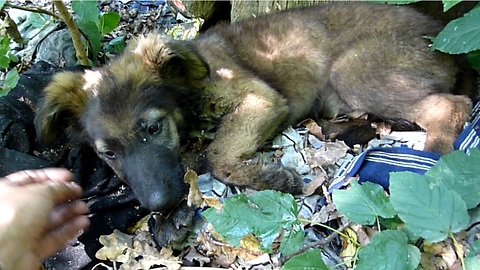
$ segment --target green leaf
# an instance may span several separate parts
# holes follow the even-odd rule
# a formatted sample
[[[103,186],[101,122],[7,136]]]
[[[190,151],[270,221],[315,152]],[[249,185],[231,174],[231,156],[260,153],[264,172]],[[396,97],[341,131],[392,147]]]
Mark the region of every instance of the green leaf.
[[[475,50],[477,51],[470,52],[467,54],[467,58],[469,63],[471,67],[477,70],[480,70],[480,50]]]
[[[478,239],[470,246],[470,250],[465,259],[465,263],[466,267],[465,269],[480,269],[480,261],[478,257],[476,256],[480,255],[480,240]]]
[[[463,0],[442,0],[444,8],[443,7],[443,12],[447,12],[448,10],[462,1]]]
[[[101,14],[100,19],[100,30],[103,35],[105,35],[114,30],[117,26],[120,20],[120,15],[115,12],[111,11],[106,13]]]
[[[14,54],[10,52],[9,51],[8,56],[9,60],[12,62],[18,62],[19,60],[19,58]]]
[[[0,68],[7,69],[9,68],[9,65],[11,60],[9,56],[10,55],[9,51],[10,49],[9,44],[10,46],[10,38],[8,37],[1,37],[0,40]]]
[[[92,51],[93,59],[95,63],[101,47],[101,41],[103,37],[100,32],[96,23],[89,21],[80,20],[76,22],[78,23],[77,24],[82,31],[87,35]]]
[[[301,270],[305,269],[312,270],[327,270],[329,269],[325,264],[322,259],[321,255],[321,251],[317,249],[309,249],[303,253],[293,257],[289,260],[282,266],[281,270]]]
[[[394,217],[396,213],[389,201],[389,199],[384,190],[381,186],[370,182],[366,182],[361,185],[354,181],[352,181],[349,189],[345,190],[335,190],[333,193],[333,201],[340,213],[344,214],[347,218],[356,223],[363,225],[373,225],[377,217],[390,218]]]
[[[390,201],[399,216],[405,223],[407,228],[416,235],[421,237],[430,242],[436,242],[444,240],[449,234],[457,232],[464,229],[468,226],[469,218],[465,203],[459,195],[454,191],[445,186],[441,185],[432,184],[428,182],[425,176],[416,174],[411,172],[397,172],[390,174]]]
[[[480,7],[476,7],[462,17],[448,23],[445,27],[434,40],[432,47],[432,49],[436,49],[443,52],[453,54],[467,53],[476,50],[480,49],[480,24],[478,23],[480,20]]]
[[[7,73],[4,80],[4,86],[6,86],[11,89],[13,89],[18,83],[20,77],[16,68],[14,68],[7,72]]]
[[[75,0],[71,2],[72,8],[75,15],[75,21],[80,29],[87,35],[92,50],[93,60],[96,64],[98,54],[101,48],[101,41],[103,37],[100,27],[100,13],[97,1],[81,0]]]
[[[0,68],[6,69],[9,68],[10,58],[5,55],[0,55]]]
[[[115,54],[121,53],[124,51],[126,44],[125,40],[125,36],[119,36],[109,41],[104,48],[104,51],[110,53],[117,53]]]
[[[217,212],[212,208],[206,210],[202,214],[206,219],[227,242],[238,247],[242,238],[248,234],[252,234],[260,240],[261,244],[260,248],[265,251],[272,252],[271,244],[280,236],[280,231],[284,232],[281,242],[280,251],[286,255],[290,254],[296,251],[301,247],[304,238],[303,227],[297,217],[298,212],[297,205],[293,197],[289,194],[284,194],[276,191],[266,190],[254,194],[248,197],[244,194],[240,194],[226,199],[221,212]]]
[[[408,243],[408,237],[404,232],[397,230],[386,230],[376,234],[368,245],[359,251],[359,263],[355,269],[358,270],[385,269],[416,269],[420,261],[420,252],[418,248]]]
[[[7,73],[4,80],[0,86],[0,96],[4,96],[5,95],[18,84],[19,78],[20,78],[18,72],[16,68],[14,68],[7,72]]]
[[[80,21],[93,22],[98,25],[100,13],[98,6],[98,1],[82,0],[72,0],[71,3],[72,9],[75,15],[76,19],[76,20]]]
[[[288,255],[293,253],[297,251],[299,249],[305,238],[303,227],[300,222],[299,224],[294,224],[292,225],[293,229],[284,229],[284,237],[280,245],[280,250],[284,255]]]
[[[380,217],[379,220],[381,225],[388,229],[396,229],[404,225],[403,221],[397,216],[392,217],[394,218],[384,218]]]
[[[457,192],[465,202],[468,209],[476,207],[480,202],[480,175],[480,154],[480,150],[475,148],[470,150],[470,157],[465,152],[458,150],[446,155],[442,156],[438,162],[425,174],[431,184],[442,185]]]

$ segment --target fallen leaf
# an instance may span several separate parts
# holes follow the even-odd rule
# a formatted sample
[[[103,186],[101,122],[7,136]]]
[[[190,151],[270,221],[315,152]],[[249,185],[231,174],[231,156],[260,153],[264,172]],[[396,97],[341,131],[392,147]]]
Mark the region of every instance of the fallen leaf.
[[[198,176],[196,172],[188,168],[184,176],[184,181],[190,186],[188,195],[187,204],[189,206],[191,206],[202,207],[203,203],[202,193],[200,191],[197,182]]]
[[[214,230],[210,223],[199,233],[197,238],[198,248],[208,256],[213,257],[214,262],[217,263],[223,267],[227,268],[237,260],[237,258],[241,258],[242,260],[247,261],[253,260],[266,253],[259,251],[252,251],[244,249],[240,247],[235,247],[224,242],[224,241]]]
[[[315,193],[315,192],[321,185],[325,183],[328,178],[327,174],[323,168],[319,167],[320,168],[314,168],[313,173],[314,177],[315,175],[314,179],[309,182],[304,184],[302,191],[303,195],[308,196],[309,196]]]
[[[353,243],[357,242],[357,236],[355,232],[350,228],[345,228],[344,232],[349,238],[350,239],[344,238],[346,237],[340,236],[340,237],[342,244],[343,249],[340,254],[340,256],[343,260],[344,261],[346,266],[350,268],[353,266],[353,260],[355,257],[356,252],[357,254],[357,246]]]
[[[133,237],[124,233],[120,232],[119,230],[115,229],[112,234],[108,235],[101,235],[99,238],[99,242],[104,246],[98,250],[95,255],[99,260],[105,260],[116,261],[119,256],[123,254],[125,250],[129,249],[133,247]]]
[[[200,267],[202,267],[206,264],[211,262],[211,260],[209,257],[202,254],[198,252],[198,251],[196,248],[192,247],[184,257],[184,259],[192,263],[197,262],[199,263]]]
[[[308,129],[309,133],[313,135],[320,140],[324,141],[326,139],[324,133],[323,135],[322,129],[314,120],[310,119],[307,119],[303,121],[302,120],[301,125],[305,126]]]
[[[362,226],[357,224],[352,224],[350,228],[354,231],[357,237],[357,242],[363,246],[369,245],[371,237],[373,237],[373,235],[371,235],[364,229],[366,228]]]
[[[328,204],[324,206],[320,208],[320,210],[314,213],[312,217],[312,221],[319,223],[325,223],[331,220],[335,220],[341,216],[336,209],[334,204]]]
[[[255,252],[259,252],[260,241],[253,235],[251,234],[246,234],[240,241],[240,247],[245,250]]]
[[[452,244],[451,239],[447,239],[441,242],[435,243],[430,243],[425,241],[422,248],[424,253],[434,255],[435,259],[429,256],[426,256],[425,260],[429,260],[437,266],[441,266],[446,265],[449,270],[458,259],[456,252]],[[460,251],[462,254],[458,254],[463,257],[463,252],[464,251]],[[441,269],[440,267],[435,269]]]
[[[326,168],[329,166],[333,165],[339,160],[346,155],[347,152],[350,148],[342,141],[335,142],[326,142],[323,146],[318,149],[308,148],[306,149],[307,155],[307,162],[311,168],[319,167]]]

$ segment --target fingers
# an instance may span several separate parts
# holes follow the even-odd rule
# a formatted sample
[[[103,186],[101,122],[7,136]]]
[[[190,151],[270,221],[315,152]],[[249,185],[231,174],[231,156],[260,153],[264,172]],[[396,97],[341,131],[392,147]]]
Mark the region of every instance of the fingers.
[[[36,193],[48,198],[56,205],[68,202],[68,201],[78,199],[82,196],[83,191],[80,186],[72,182],[49,182],[48,184],[44,184],[36,186],[37,190]]]
[[[62,168],[44,168],[46,169],[34,170],[27,170],[16,172],[5,177],[7,183],[16,186],[24,186],[32,189],[36,189],[34,193],[39,194],[46,197],[51,198],[54,203],[57,204],[66,202],[70,200],[80,198],[83,192],[81,188],[73,182],[69,182],[73,177],[70,171]]]
[[[55,228],[65,223],[69,220],[75,217],[87,214],[89,212],[88,207],[86,203],[82,201],[75,201],[70,203],[58,206],[53,209],[50,215],[49,226],[51,228]]]
[[[56,228],[51,230],[44,235],[43,239],[39,240],[39,245],[34,247],[34,251],[38,256],[38,258],[44,258],[56,252],[62,248],[69,240],[73,238],[81,231],[88,227],[90,223],[89,219],[85,216],[79,216],[74,218],[67,221],[67,222]]]
[[[59,182],[64,182],[69,181],[74,177],[68,170],[61,168],[44,168],[46,169],[34,170],[26,170],[17,172],[9,175],[4,178],[10,182],[17,185],[25,185],[37,182],[42,182],[48,180]]]

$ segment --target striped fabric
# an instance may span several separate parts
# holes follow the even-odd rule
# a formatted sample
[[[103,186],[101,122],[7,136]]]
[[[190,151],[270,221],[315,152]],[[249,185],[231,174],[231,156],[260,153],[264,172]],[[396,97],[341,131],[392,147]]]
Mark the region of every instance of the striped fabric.
[[[390,148],[378,147],[369,149],[361,154],[346,162],[341,166],[329,187],[330,192],[341,187],[346,184],[348,179],[357,175],[360,182],[369,181],[382,185],[386,190],[388,187],[389,172],[408,171],[423,174],[436,163],[441,156],[435,153],[420,151],[405,147],[394,147]],[[470,148],[480,148],[480,102],[477,101],[470,116],[470,120],[466,125],[454,144],[454,148],[468,153]]]

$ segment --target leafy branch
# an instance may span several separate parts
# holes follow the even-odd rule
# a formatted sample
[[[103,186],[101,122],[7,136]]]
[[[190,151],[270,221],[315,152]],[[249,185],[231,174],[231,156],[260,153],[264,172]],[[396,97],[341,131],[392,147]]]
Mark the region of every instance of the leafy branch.
[[[73,43],[76,51],[76,56],[78,60],[81,64],[86,66],[89,65],[88,58],[87,56],[81,40],[81,34],[79,28],[78,28],[64,3],[60,0],[52,0],[53,3],[57,8],[60,14],[60,18],[64,21],[68,28],[71,34]]]
[[[23,7],[9,3],[5,0],[0,0],[0,18],[4,21],[4,25],[8,25],[4,30],[0,28],[0,32],[6,31],[6,35],[2,38],[0,44],[0,68],[9,72],[5,72],[0,73],[0,78],[2,82],[0,86],[0,96],[5,95],[10,90],[15,87],[19,79],[18,70],[11,63],[18,62],[17,57],[10,51],[11,39],[19,44],[23,44],[24,42],[16,24],[10,17],[6,8],[12,8],[32,12],[32,14],[46,14],[53,19],[62,20],[70,31],[78,62],[83,65],[90,65],[97,64],[97,58],[102,48],[102,43],[103,36],[115,29],[121,17],[115,12],[100,13],[97,1],[91,1],[71,0],[72,14],[61,0],[52,0],[53,6],[57,9],[58,13],[47,10],[37,7]],[[115,53],[121,52],[125,46],[123,38],[118,38],[103,49],[107,51]],[[86,44],[82,41],[82,37],[87,41]],[[87,57],[91,55],[91,60]]]

